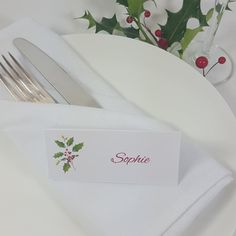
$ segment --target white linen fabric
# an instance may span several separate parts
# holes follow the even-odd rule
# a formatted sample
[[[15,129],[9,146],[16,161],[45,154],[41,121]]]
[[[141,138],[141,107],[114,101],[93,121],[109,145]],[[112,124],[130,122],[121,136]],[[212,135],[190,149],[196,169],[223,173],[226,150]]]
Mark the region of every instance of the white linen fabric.
[[[136,107],[124,99],[109,85],[90,69],[78,55],[58,36],[49,30],[29,20],[25,20],[9,27],[0,32],[0,42],[6,50],[15,50],[12,45],[12,40],[17,37],[27,38],[45,51],[68,71],[74,79],[78,79],[89,93],[102,105],[102,109],[65,105],[21,103],[5,101],[0,102],[1,115],[0,120],[1,135],[7,135],[15,148],[19,150],[18,158],[30,162],[42,183],[46,184],[49,190],[60,202],[71,216],[79,223],[86,236],[135,236],[180,235],[183,231],[194,219],[222,190],[228,184],[232,181],[231,172],[223,167],[210,157],[188,138],[184,136],[181,147],[180,172],[180,183],[177,187],[159,186],[148,186],[113,184],[103,184],[53,181],[48,178],[44,131],[49,128],[93,128],[168,131],[174,129],[166,124],[147,117]],[[2,99],[7,99],[6,95],[2,95]]]

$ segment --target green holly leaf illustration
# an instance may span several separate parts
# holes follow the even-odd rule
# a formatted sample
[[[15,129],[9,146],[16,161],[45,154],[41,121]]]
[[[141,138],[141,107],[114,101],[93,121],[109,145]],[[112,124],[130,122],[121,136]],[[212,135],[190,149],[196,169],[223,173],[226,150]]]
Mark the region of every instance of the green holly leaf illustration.
[[[198,33],[203,31],[203,26],[200,26],[194,29],[187,29],[182,40],[181,39],[182,52],[186,51],[185,50],[189,45]],[[214,10],[213,8],[209,10],[206,16],[207,23],[211,18],[213,14]]]
[[[183,0],[182,6],[180,10],[176,12],[165,10],[168,15],[166,24],[161,26],[162,36],[169,48],[173,43],[177,42],[181,43],[182,47],[180,53],[180,57],[182,57],[183,52],[189,45],[199,32],[204,31],[204,26],[208,26],[207,22],[212,15],[214,8],[210,9],[206,15],[202,13],[201,6],[201,0]],[[118,21],[115,14],[110,18],[103,17],[101,21],[99,22],[95,19],[89,11],[85,12],[84,16],[76,18],[85,19],[89,21],[89,27],[87,28],[95,27],[95,32],[105,31],[110,34],[114,34],[118,31],[118,35],[123,35],[130,38],[137,38],[145,42],[156,45],[157,40],[156,37],[148,27],[149,26],[142,22],[143,17],[143,12],[145,11],[144,4],[147,1],[152,1],[157,8],[157,0],[116,0],[116,3],[123,6],[126,8],[128,15],[132,17],[132,21],[135,25],[134,28],[130,21],[129,27],[122,27]],[[193,29],[188,29],[187,27],[188,21],[192,18],[199,20],[199,26]],[[236,1],[236,0],[229,0],[225,9],[230,11],[229,4]],[[215,7],[219,13],[223,5],[219,4]],[[218,21],[221,21],[222,14],[219,14]],[[158,47],[166,48],[165,45],[163,47],[160,43]]]
[[[81,17],[75,18],[78,19],[85,19],[89,21],[89,25],[88,28],[91,28],[95,26],[96,25],[96,21],[95,20],[89,11],[85,11],[85,14]]]
[[[71,167],[69,163],[68,162],[63,165],[63,170],[65,173],[68,172]]]
[[[112,18],[109,18],[103,17],[101,21],[99,22],[95,19],[89,11],[85,11],[85,14],[81,17],[75,19],[85,19],[89,21],[89,25],[88,28],[96,27],[95,28],[95,33],[97,33],[101,31],[104,31],[110,34],[113,34],[114,30],[117,30],[121,32],[126,36],[132,38],[139,38],[139,29],[135,29],[133,26],[124,28],[120,26],[119,22],[117,20],[116,14],[114,14]],[[121,0],[116,2],[118,3],[125,6],[126,7],[128,7],[128,11],[131,16],[137,17],[144,11],[143,4],[143,3],[148,0]]]
[[[126,7],[130,6],[129,5],[129,0],[118,0],[115,2]],[[140,0],[136,1],[139,2],[137,3],[141,5],[142,3],[142,6],[144,2],[149,0],[138,1]],[[156,1],[154,0],[152,0],[155,5],[156,5]],[[131,4],[130,7],[133,7]]]
[[[230,7],[229,6],[230,3],[236,2],[235,0],[229,0],[228,4],[227,2],[226,10],[232,11]]]
[[[75,152],[77,152],[83,148],[84,144],[85,143],[78,143],[80,144],[76,144],[73,148],[72,151]]]
[[[59,153],[55,153],[54,156],[55,160],[57,158],[63,157],[61,156],[65,155],[61,152],[57,152]]]
[[[116,1],[119,5],[120,4],[124,6],[128,7],[128,0],[118,0]]]
[[[190,0],[184,0],[183,3],[182,8],[177,12],[171,12],[167,10],[168,17],[166,25],[160,27],[163,33],[163,37],[167,39],[170,45],[175,42],[180,42],[184,36],[185,33],[187,28],[187,24],[190,18],[194,18],[198,19],[201,27],[203,26],[207,26],[208,24],[207,25],[206,15],[203,14],[201,10],[201,1],[199,0],[194,0],[188,1]]]
[[[105,31],[109,33],[110,34],[112,34],[114,30],[119,24],[117,20],[116,16],[115,14],[112,18],[108,18],[104,17],[102,18],[101,22],[96,22],[96,33],[101,31]]]
[[[110,34],[112,34],[114,30],[119,24],[117,20],[116,15],[115,15],[111,18],[109,18],[103,17],[101,21],[99,22],[95,20],[89,11],[84,12],[86,13],[79,19],[85,19],[89,21],[89,25],[88,28],[96,27],[95,28],[95,32],[97,33],[101,31],[105,31],[109,33]]]
[[[67,146],[71,146],[73,144],[74,140],[73,136],[72,138],[68,139],[67,144],[66,142]]]
[[[140,34],[139,33],[139,29],[136,29],[132,26],[128,28],[122,28],[122,30],[121,30],[127,37],[132,38],[139,38]]]
[[[136,17],[138,18],[140,15],[144,10],[144,9],[143,5],[146,0],[128,0],[128,12],[131,16]]]
[[[59,147],[64,148],[66,147],[65,143],[62,142],[58,140],[55,141],[55,142]]]

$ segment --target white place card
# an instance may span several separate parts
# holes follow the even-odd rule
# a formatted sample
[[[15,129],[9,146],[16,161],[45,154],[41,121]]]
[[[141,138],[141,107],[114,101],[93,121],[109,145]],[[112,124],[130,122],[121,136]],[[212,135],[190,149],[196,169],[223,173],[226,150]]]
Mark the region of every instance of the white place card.
[[[180,132],[161,132],[118,130],[83,129],[73,130],[53,129],[46,132],[46,139],[49,168],[49,177],[55,180],[60,181],[98,182],[109,183],[143,184],[148,185],[177,185],[179,177],[179,161],[181,138]]]

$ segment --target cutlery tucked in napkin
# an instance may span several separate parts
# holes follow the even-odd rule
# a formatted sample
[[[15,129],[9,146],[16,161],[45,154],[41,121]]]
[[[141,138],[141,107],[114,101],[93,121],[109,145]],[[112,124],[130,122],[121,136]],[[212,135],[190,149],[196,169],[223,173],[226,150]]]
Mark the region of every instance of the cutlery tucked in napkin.
[[[231,173],[210,157],[188,138],[184,136],[182,142],[180,160],[180,183],[177,187],[159,186],[97,184],[90,184],[75,182],[62,182],[49,179],[47,173],[47,162],[44,133],[47,128],[94,128],[169,131],[174,129],[163,123],[149,118],[136,107],[124,99],[109,85],[86,65],[83,61],[58,35],[29,20],[26,20],[15,24],[3,30],[0,34],[1,45],[13,48],[10,42],[15,38],[25,38],[39,47],[60,64],[74,79],[78,79],[87,91],[104,109],[64,105],[21,103],[1,101],[0,106],[1,112],[0,121],[1,135],[6,135],[11,141],[11,145],[19,150],[19,155],[15,158],[21,158],[31,163],[34,169],[44,184],[46,184],[68,212],[80,224],[86,235],[91,236],[133,236],[180,235],[183,231],[194,219],[222,190],[228,184],[232,181]]]

